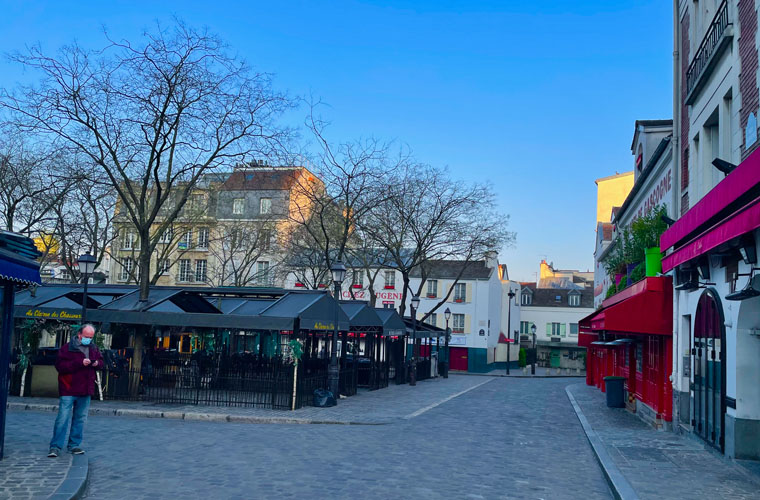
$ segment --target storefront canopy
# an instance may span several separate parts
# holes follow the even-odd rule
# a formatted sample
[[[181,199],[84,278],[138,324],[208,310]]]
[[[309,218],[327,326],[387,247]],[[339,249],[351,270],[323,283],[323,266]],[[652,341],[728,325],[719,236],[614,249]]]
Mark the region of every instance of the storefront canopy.
[[[416,326],[411,318],[404,317],[403,320],[406,326],[406,331],[409,336],[414,336],[417,338],[433,338],[443,336],[447,333],[444,329],[425,323],[416,320]],[[416,334],[415,331],[415,325],[416,327]]]
[[[381,333],[383,330],[383,322],[373,308],[369,307],[368,303],[363,301],[340,301],[341,307],[349,319],[349,327],[351,332],[374,333]]]
[[[0,283],[7,282],[23,285],[35,285],[40,283],[39,264],[36,260],[40,255],[32,240],[18,234],[5,231],[0,231]]]
[[[591,333],[596,341],[596,334],[603,332],[664,335],[672,335],[673,294],[672,277],[647,277],[602,302],[602,309],[580,320],[581,337],[578,345],[588,345]]]
[[[337,310],[339,330],[347,330],[349,326],[348,318],[331,296],[322,291],[294,291],[269,289],[263,292],[259,289],[236,289],[189,287],[152,287],[147,300],[139,300],[139,292],[135,286],[100,285],[91,287],[92,292],[88,292],[88,318],[95,322],[105,323],[176,327],[223,328],[245,330],[332,330]],[[17,293],[16,318],[26,317],[49,318],[77,321],[81,318],[82,296],[81,285],[47,285],[34,290]]]
[[[399,336],[404,335],[406,327],[404,322],[395,309],[387,308],[375,308],[376,313],[382,322],[383,332],[385,336]]]

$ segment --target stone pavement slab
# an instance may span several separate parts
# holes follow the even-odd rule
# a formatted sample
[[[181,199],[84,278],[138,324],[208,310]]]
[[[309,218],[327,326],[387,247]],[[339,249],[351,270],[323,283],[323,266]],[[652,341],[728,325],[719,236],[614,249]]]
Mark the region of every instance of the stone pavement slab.
[[[471,377],[452,375],[448,379],[438,378],[420,381],[415,386],[390,384],[387,388],[371,391],[360,391],[357,395],[339,400],[338,406],[327,408],[305,407],[294,411],[254,408],[159,404],[148,402],[111,401],[92,401],[89,415],[124,416],[245,423],[359,424],[372,425],[386,424],[416,415],[450,399],[491,381],[493,377]],[[29,410],[34,411],[57,411],[58,400],[54,398],[29,398],[9,397],[8,408],[13,411]]]
[[[667,431],[657,431],[623,408],[607,408],[605,395],[595,388],[582,384],[572,384],[567,387],[594,432],[599,437],[614,465],[622,474],[638,496],[643,499],[671,499],[694,498],[729,499],[756,499],[760,497],[760,477],[734,462],[719,455],[694,438]]]
[[[14,432],[7,432],[5,439],[5,455],[0,464],[0,499],[16,499],[47,498],[55,493],[57,489],[65,480],[73,462],[72,454],[64,453],[56,459],[46,458],[47,449],[44,444],[42,446],[27,439],[24,433]],[[51,434],[53,428],[51,423],[48,430]]]

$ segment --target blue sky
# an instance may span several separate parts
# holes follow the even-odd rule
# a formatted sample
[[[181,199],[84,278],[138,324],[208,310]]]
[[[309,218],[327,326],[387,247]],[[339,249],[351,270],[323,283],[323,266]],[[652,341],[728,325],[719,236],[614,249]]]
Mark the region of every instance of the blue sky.
[[[635,120],[672,117],[672,3],[661,0],[444,1],[216,2],[41,2],[3,1],[0,22],[0,48],[10,52],[38,42],[49,52],[75,39],[87,48],[103,46],[102,26],[115,36],[137,40],[142,30],[176,15],[192,26],[206,26],[220,35],[256,68],[273,74],[276,86],[294,95],[314,95],[329,105],[322,113],[331,123],[329,138],[340,141],[369,136],[400,141],[409,146],[420,161],[449,168],[455,179],[492,183],[499,196],[500,209],[511,216],[506,229],[517,232],[516,245],[500,254],[513,279],[533,280],[542,257],[562,268],[592,269],[595,223],[595,179],[633,168],[630,146]],[[0,61],[0,85],[8,86],[27,78],[16,65]]]

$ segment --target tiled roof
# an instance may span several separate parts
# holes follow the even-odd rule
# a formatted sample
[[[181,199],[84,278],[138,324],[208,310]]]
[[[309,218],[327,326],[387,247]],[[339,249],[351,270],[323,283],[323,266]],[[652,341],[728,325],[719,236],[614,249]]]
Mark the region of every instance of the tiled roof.
[[[462,272],[461,279],[465,280],[470,279],[488,279],[494,270],[493,268],[486,267],[486,261],[480,261],[439,260],[431,260],[424,264],[427,279],[454,279]],[[421,269],[418,267],[411,272],[410,276],[416,278],[421,278]],[[466,265],[463,272],[462,267]]]
[[[575,290],[561,289],[547,289],[539,288],[533,290],[533,294],[532,303],[528,306],[523,305],[522,307],[569,307],[568,296],[571,293],[580,293],[581,300],[579,308],[593,308],[593,288],[588,288]],[[560,299],[558,302],[557,297]]]
[[[247,170],[240,169],[232,173],[220,189],[228,191],[251,190],[290,190],[296,182],[298,178],[305,170],[301,167],[276,167],[272,168],[264,168],[260,169],[254,168]]]

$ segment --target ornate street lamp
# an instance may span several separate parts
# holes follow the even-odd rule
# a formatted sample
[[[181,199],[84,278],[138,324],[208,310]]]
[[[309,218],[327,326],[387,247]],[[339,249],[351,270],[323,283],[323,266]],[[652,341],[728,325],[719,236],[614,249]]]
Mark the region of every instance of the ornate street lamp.
[[[534,322],[530,329],[532,334],[533,342],[533,351],[531,369],[531,374],[535,376],[535,367],[537,359],[536,342],[536,334],[537,328]]]
[[[411,300],[411,313],[413,325],[413,353],[411,367],[410,380],[409,384],[415,387],[417,377],[416,368],[417,362],[417,358],[419,354],[416,335],[416,312],[420,303],[420,299],[418,295],[414,295]]]
[[[345,278],[346,272],[346,268],[341,261],[337,261],[332,265],[331,270],[335,291],[335,312],[333,334],[331,348],[331,354],[330,363],[328,369],[328,385],[330,390],[337,401],[339,398],[339,368],[337,358],[338,324],[339,320],[340,298],[341,285]]]
[[[96,263],[96,259],[88,252],[78,258],[78,267],[84,283],[82,310],[82,322],[81,320],[82,327],[86,323],[88,290],[88,285],[89,277],[94,271]]]
[[[451,310],[447,307],[444,312],[445,319],[446,323],[445,352],[445,359],[443,369],[443,374],[444,378],[448,378],[449,360],[450,362],[449,343],[450,334],[449,325],[449,321],[451,317]]]

